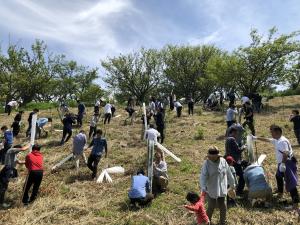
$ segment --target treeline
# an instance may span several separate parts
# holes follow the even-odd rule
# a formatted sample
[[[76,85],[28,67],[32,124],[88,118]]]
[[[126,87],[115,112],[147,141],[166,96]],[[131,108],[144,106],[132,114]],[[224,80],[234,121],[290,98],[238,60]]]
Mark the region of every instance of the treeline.
[[[290,88],[295,89],[299,86],[300,80],[300,53],[299,32],[293,32],[289,34],[278,34],[276,28],[272,28],[269,32],[267,36],[260,35],[257,30],[252,30],[250,34],[251,41],[248,47],[239,47],[231,52],[227,52],[212,45],[192,46],[167,46],[160,50],[143,48],[139,51],[129,54],[121,55],[102,61],[102,65],[106,71],[106,81],[119,99],[130,96],[134,96],[141,102],[147,99],[150,95],[154,95],[162,97],[169,95],[172,91],[179,97],[187,97],[191,96],[196,100],[205,100],[213,91],[228,91],[232,89],[238,93],[245,95],[249,95],[250,93],[272,91],[275,85],[289,85]]]
[[[93,82],[98,78],[98,68],[89,68],[85,66],[79,65],[75,61],[67,60],[65,56],[51,53],[44,42],[37,40],[31,47],[29,51],[22,47],[13,44],[9,45],[6,52],[2,51],[0,53],[0,101],[6,103],[12,100],[22,101],[24,105],[32,101],[43,102],[56,101],[62,99],[66,101],[70,100],[74,100],[79,98],[87,102],[93,102],[98,97],[102,96],[104,92],[99,85]]]
[[[275,85],[281,84],[287,85],[294,90],[299,89],[300,79],[300,54],[299,31],[288,34],[278,34],[276,28],[272,28],[266,36],[260,35],[257,30],[252,30],[250,34],[251,41],[248,46],[239,47],[230,53],[212,45],[192,46],[167,46],[162,49],[147,49],[143,48],[138,51],[128,54],[123,54],[103,60],[101,64],[106,73],[103,79],[107,84],[116,99],[121,101],[125,100],[130,96],[136,97],[137,101],[142,102],[148,99],[151,94],[161,98],[167,96],[172,92],[179,98],[192,96],[196,101],[204,100],[214,91],[228,91],[232,89],[238,93],[246,95],[256,92],[272,91]],[[0,50],[0,101],[6,103],[11,100],[22,100],[23,104],[31,102],[48,102],[60,100],[66,101],[80,99],[87,103],[92,103],[107,93],[95,81],[99,76],[98,68],[89,68],[71,60],[67,60],[66,56],[50,53],[44,41],[36,41],[29,50],[11,43],[6,50]]]

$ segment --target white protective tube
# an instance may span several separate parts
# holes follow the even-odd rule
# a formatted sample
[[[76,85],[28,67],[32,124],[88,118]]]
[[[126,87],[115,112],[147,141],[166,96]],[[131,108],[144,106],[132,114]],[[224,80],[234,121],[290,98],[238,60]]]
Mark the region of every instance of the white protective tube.
[[[31,131],[30,142],[31,146],[30,151],[31,153],[32,147],[33,146],[35,142],[36,130],[37,114],[33,114],[31,124]]]
[[[61,166],[66,162],[72,158],[73,157],[73,153],[72,153],[65,158],[55,165],[53,166],[51,170],[54,170]]]
[[[179,158],[170,151],[163,146],[159,143],[157,141],[156,146],[163,151],[168,155],[172,157],[175,161],[180,162],[181,162],[181,159]]]

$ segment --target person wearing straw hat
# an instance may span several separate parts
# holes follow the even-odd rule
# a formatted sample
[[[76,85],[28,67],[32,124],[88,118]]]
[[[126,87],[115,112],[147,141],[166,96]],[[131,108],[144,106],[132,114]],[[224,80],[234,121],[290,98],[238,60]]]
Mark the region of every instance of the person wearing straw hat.
[[[226,224],[226,215],[227,211],[226,200],[225,201],[228,191],[228,183],[230,188],[234,189],[235,185],[234,178],[231,172],[230,168],[225,159],[220,156],[218,148],[214,146],[214,147],[209,148],[207,156],[207,161],[206,159],[201,170],[200,177],[200,187],[201,191],[207,193],[208,207],[207,214],[211,222],[212,215],[217,205],[220,210],[220,224]]]

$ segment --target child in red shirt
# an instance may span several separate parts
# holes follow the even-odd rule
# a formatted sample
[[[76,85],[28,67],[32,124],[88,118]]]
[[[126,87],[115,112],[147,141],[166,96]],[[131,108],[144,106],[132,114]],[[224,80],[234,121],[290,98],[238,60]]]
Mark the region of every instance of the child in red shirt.
[[[199,198],[199,195],[197,193],[193,192],[189,192],[186,197],[187,201],[188,201],[193,204],[183,206],[189,210],[194,211],[197,217],[197,223],[202,225],[206,225],[210,224],[209,219],[206,213],[206,211],[204,207],[205,192],[202,192],[201,196]]]

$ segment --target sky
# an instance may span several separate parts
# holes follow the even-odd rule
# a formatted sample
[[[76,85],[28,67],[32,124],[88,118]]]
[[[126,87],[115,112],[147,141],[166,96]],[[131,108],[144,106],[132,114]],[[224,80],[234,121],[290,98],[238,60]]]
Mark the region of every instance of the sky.
[[[10,42],[28,48],[37,38],[45,41],[50,51],[59,54],[65,54],[68,59],[76,60],[81,64],[93,67],[100,67],[100,61],[106,58],[135,51],[142,47],[151,48],[161,48],[168,44],[175,44],[182,45],[213,44],[223,49],[230,51],[238,47],[249,43],[249,33],[251,29],[257,28],[261,34],[266,34],[271,27],[276,26],[280,33],[288,33],[300,29],[300,0],[0,0],[0,45],[3,51]]]

